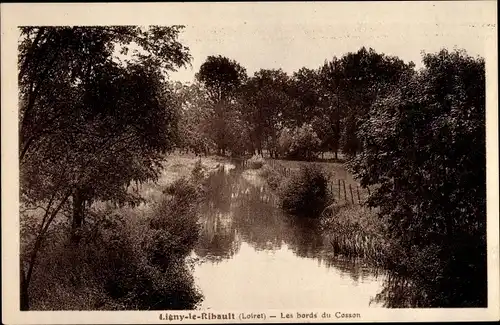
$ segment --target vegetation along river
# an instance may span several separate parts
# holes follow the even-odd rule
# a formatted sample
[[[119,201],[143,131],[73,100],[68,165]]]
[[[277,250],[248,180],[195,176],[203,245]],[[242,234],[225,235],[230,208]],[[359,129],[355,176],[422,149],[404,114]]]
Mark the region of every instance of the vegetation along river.
[[[326,241],[321,235],[320,226],[317,220],[304,220],[286,214],[277,206],[277,199],[264,180],[255,171],[227,166],[209,177],[209,198],[203,206],[200,220],[202,227],[200,239],[191,257],[195,259],[194,275],[196,283],[204,295],[200,309],[237,309],[308,308],[369,307],[378,306],[372,301],[374,296],[382,290],[383,276],[377,275],[377,271],[361,264],[332,256],[331,249]]]

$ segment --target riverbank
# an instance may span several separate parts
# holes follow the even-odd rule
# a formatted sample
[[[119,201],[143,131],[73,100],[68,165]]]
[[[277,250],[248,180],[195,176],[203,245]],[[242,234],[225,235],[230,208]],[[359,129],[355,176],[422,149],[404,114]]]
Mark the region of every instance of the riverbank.
[[[334,193],[330,193],[329,202],[321,214],[315,217],[320,218],[322,235],[326,237],[334,254],[348,258],[359,259],[376,267],[383,266],[390,246],[387,234],[387,225],[383,219],[378,216],[378,209],[369,207],[365,204],[352,204],[345,200],[339,200]],[[325,178],[331,183],[331,179],[342,180],[347,184],[356,186],[360,185],[341,163],[333,162],[312,162],[281,160],[267,160],[265,164],[257,173],[266,180],[268,184],[279,196],[288,195],[283,193],[283,184],[289,183],[291,179],[298,177],[299,172],[302,167],[316,165]],[[363,203],[369,197],[363,195]],[[287,168],[291,170],[283,172]],[[300,183],[304,183],[304,179]]]
[[[189,178],[198,163],[201,163],[203,176],[206,177],[222,165],[230,165],[229,159],[224,157],[216,156],[207,156],[199,157],[194,154],[187,154],[171,153],[165,157],[165,160],[162,164],[162,171],[157,181],[152,183],[152,181],[139,185],[138,190],[139,194],[148,201],[153,202],[161,197],[163,189],[181,178]],[[134,191],[134,187],[132,184],[129,190]]]
[[[484,257],[484,247],[479,239],[466,232],[456,232],[451,241],[440,234],[433,233],[433,240],[423,245],[425,249],[420,249],[414,243],[415,234],[409,226],[403,237],[394,234],[394,227],[399,227],[377,208],[370,208],[364,204],[357,205],[334,200],[318,217],[321,223],[321,236],[325,237],[335,258],[346,259],[381,270],[386,276],[383,290],[372,300],[390,308],[407,308],[467,305],[473,305],[484,300],[481,280],[485,275],[481,262]],[[284,172],[282,166],[273,161],[274,167],[268,163],[264,165],[260,174],[274,190],[277,195],[283,196],[283,184],[291,182],[303,184],[305,179],[299,174],[303,173],[298,163],[286,161],[287,166],[297,166],[298,171]],[[347,179],[352,177],[338,165],[325,163],[323,173],[327,174],[329,169],[343,172]],[[288,216],[298,222],[304,218],[297,216]],[[472,292],[472,299],[466,300],[468,292]],[[298,190],[284,195],[297,195]],[[284,201],[282,197],[277,201]]]
[[[199,239],[199,206],[203,199],[203,180],[221,165],[228,164],[228,159],[216,157],[201,157],[172,154],[165,161],[158,181],[139,185],[131,184],[128,190],[143,197],[143,203],[136,205],[116,205],[109,202],[96,202],[86,207],[84,222],[81,229],[81,239],[79,245],[68,245],[71,225],[64,213],[57,217],[48,230],[39,253],[29,289],[30,310],[120,310],[153,309],[194,309],[203,298],[195,285],[188,256]],[[21,260],[25,263],[33,247],[33,233],[39,222],[38,215],[21,213]]]

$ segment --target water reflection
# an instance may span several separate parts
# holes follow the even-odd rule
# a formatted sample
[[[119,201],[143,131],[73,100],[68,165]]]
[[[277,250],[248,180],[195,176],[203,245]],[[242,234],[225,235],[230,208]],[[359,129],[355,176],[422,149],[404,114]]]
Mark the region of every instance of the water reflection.
[[[370,300],[381,288],[382,279],[377,278],[375,270],[349,260],[344,260],[333,256],[319,229],[319,223],[315,220],[306,220],[285,215],[277,205],[276,197],[255,172],[237,168],[229,171],[223,169],[211,175],[207,181],[209,190],[208,198],[203,207],[201,219],[202,231],[200,240],[194,252],[203,261],[196,269],[195,276],[205,296],[204,308],[236,308],[247,309],[251,307],[262,308],[306,308],[332,307],[340,305],[366,307],[370,304]],[[234,287],[234,291],[228,292],[226,287],[230,284]],[[271,299],[264,296],[272,294]]]

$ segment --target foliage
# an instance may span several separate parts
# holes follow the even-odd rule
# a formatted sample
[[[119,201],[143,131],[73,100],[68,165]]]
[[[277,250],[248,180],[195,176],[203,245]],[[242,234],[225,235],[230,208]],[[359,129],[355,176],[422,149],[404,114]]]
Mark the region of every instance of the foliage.
[[[185,48],[176,41],[180,27],[152,27],[146,30],[132,27],[30,27],[21,29],[21,42],[19,46],[20,113],[21,191],[27,202],[49,201],[51,197],[64,195],[69,192],[71,196],[82,195],[84,200],[102,199],[123,202],[134,198],[126,194],[125,187],[131,180],[142,181],[156,178],[161,154],[170,148],[176,135],[176,117],[173,100],[162,81],[161,68],[169,70],[185,64],[189,58]],[[115,46],[125,48],[135,42],[150,51],[148,55],[139,53],[125,63],[118,63],[114,56]]]
[[[282,173],[281,174],[279,169],[271,167],[270,165],[266,164],[261,168],[261,169],[259,173],[260,176],[264,178],[269,186],[272,190],[277,190],[282,183],[285,178],[285,177]]]
[[[219,55],[220,56],[208,56],[205,62],[201,66],[199,71],[196,75],[196,79],[205,86],[209,94],[210,99],[214,102],[219,102],[234,96],[246,78],[246,70],[235,61]]]
[[[209,105],[208,94],[199,83],[188,85],[177,83],[174,87],[175,97],[178,103],[180,109],[179,118],[179,147],[193,151],[197,154],[203,153],[206,155],[212,150],[216,148],[214,133],[212,129],[213,124],[211,120],[213,116],[213,108]]]
[[[284,128],[301,128],[304,124],[311,125],[320,142],[318,152],[334,151],[336,159],[340,150],[349,155],[354,155],[362,150],[363,146],[358,135],[360,126],[374,101],[395,86],[403,76],[413,71],[414,63],[406,63],[396,57],[386,55],[363,47],[358,51],[327,61],[317,69],[302,68],[290,75],[279,69],[261,69],[248,78],[244,68],[234,60],[220,56],[209,56],[200,69],[196,76],[198,82],[203,85],[206,101],[211,103],[210,114],[205,121],[210,121],[210,131],[221,155],[228,148],[235,156],[250,152],[262,155],[265,149],[271,157],[277,158],[280,131]]]
[[[199,183],[205,178],[206,168],[202,163],[201,159],[197,160],[193,169],[191,172],[191,176],[193,180],[195,183]]]
[[[323,66],[321,74],[324,86],[330,89],[330,94],[326,96],[331,99],[330,109],[334,111],[329,113],[335,126],[332,130],[335,141],[334,149],[338,144],[344,153],[354,155],[363,149],[358,134],[358,130],[373,102],[398,83],[402,76],[412,71],[414,67],[413,63],[406,64],[398,58],[377,53],[372,49],[362,47],[358,52],[346,54],[339,59],[335,58]]]
[[[263,157],[261,156],[254,155],[247,161],[248,163],[249,168],[254,169],[259,169],[263,167],[265,163],[265,161]]]
[[[235,99],[240,88],[246,78],[246,70],[235,61],[225,57],[219,56],[209,56],[201,66],[199,71],[196,75],[196,80],[203,85],[210,103],[213,114],[210,120],[211,124],[210,129],[220,154],[225,155],[227,148],[231,146],[230,142],[233,138],[229,135],[234,128],[235,117],[234,119],[235,107]]]
[[[165,81],[165,73],[188,63],[190,58],[186,48],[176,40],[182,26],[141,28],[128,26],[88,27],[22,27],[19,45],[19,64],[20,178],[22,204],[28,208],[43,206],[44,212],[32,252],[22,267],[24,292],[29,284],[37,253],[52,221],[63,211],[72,210],[72,241],[77,244],[80,239],[79,231],[83,222],[88,204],[95,200],[111,200],[121,204],[127,203],[138,204],[141,198],[126,190],[130,182],[157,179],[163,154],[172,147],[177,135],[177,108]],[[122,61],[117,52],[124,53],[134,47],[141,49]],[[28,298],[22,295],[23,308],[28,308]]]
[[[147,249],[151,263],[160,267],[165,270],[175,261],[187,256],[198,238],[197,209],[201,201],[200,192],[195,184],[187,179],[181,178],[166,188],[164,192],[167,196],[153,208],[153,215],[150,220],[150,226],[153,231],[151,242],[152,246]]]
[[[131,310],[194,309],[202,297],[195,288],[193,279],[184,261],[186,257],[193,248],[198,236],[197,214],[195,213],[199,199],[199,194],[192,183],[186,180],[180,180],[168,187],[168,194],[155,207],[150,215],[142,216],[130,209],[117,210],[113,208],[94,209],[89,215],[82,234],[81,245],[76,247],[67,245],[69,223],[56,223],[48,234],[47,246],[41,250],[40,262],[34,273],[30,292],[32,296],[32,310]]]
[[[311,160],[320,150],[321,142],[316,133],[311,125],[305,124],[299,127],[290,130],[286,128],[281,131],[278,142],[280,155],[281,154],[288,158],[302,159]]]
[[[319,217],[324,208],[328,205],[331,200],[332,195],[329,191],[328,182],[328,177],[320,166],[312,164],[301,165],[299,170],[284,181],[283,185],[279,188],[279,194],[282,208],[290,214],[305,217],[315,218]]]
[[[385,266],[390,258],[397,255],[394,251],[398,248],[388,240],[387,225],[386,221],[377,217],[377,212],[364,206],[340,206],[336,204],[332,204],[323,211],[321,221],[322,227],[329,238],[334,254],[345,256],[351,258],[360,258],[374,266]]]
[[[289,82],[290,86],[289,87],[288,93],[293,102],[293,106],[284,112],[284,118],[288,121],[287,126],[292,127],[299,127],[305,123],[309,123],[320,112],[320,108],[324,103],[324,90],[322,86],[319,70],[314,70],[306,68],[300,68],[298,71],[294,72]]]
[[[362,154],[353,161],[351,166],[363,185],[380,184],[370,199],[371,204],[380,207],[380,216],[387,216],[391,235],[404,251],[404,258],[395,259],[392,268],[403,274],[411,275],[423,287],[440,287],[440,297],[435,296],[436,291],[429,291],[428,305],[433,306],[484,306],[486,302],[486,182],[485,109],[485,79],[484,60],[473,58],[461,51],[450,52],[443,50],[438,53],[424,55],[425,68],[417,74],[408,74],[401,83],[385,96],[376,101],[359,134],[365,146]]]
[[[250,138],[257,153],[263,155],[263,148],[267,148],[271,156],[275,156],[277,147],[278,134],[284,120],[283,114],[292,104],[292,100],[289,95],[290,79],[285,72],[280,69],[276,70],[270,70],[262,69],[254,73],[253,77],[249,78],[242,91],[242,106],[245,110],[243,115],[248,122],[251,128]]]
[[[240,110],[236,107],[233,107],[226,117],[226,124],[227,130],[225,136],[226,141],[228,148],[231,153],[232,157],[239,157],[244,156],[253,150],[249,141],[250,137],[250,127],[248,123],[244,119]]]

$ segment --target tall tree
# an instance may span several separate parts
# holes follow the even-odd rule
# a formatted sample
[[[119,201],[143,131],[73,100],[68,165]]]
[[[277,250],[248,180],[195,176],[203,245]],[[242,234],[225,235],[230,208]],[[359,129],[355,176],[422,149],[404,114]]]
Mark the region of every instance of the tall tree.
[[[208,97],[207,93],[199,83],[184,85],[179,83],[175,88],[176,99],[180,108],[179,133],[180,147],[187,150],[191,150],[198,154],[202,153],[207,154],[211,150],[216,148],[215,141],[216,140],[213,136],[211,120],[213,116],[213,108]]]
[[[331,107],[336,107],[335,117],[335,124],[341,119],[339,143],[344,153],[354,155],[362,150],[363,145],[357,135],[360,125],[365,118],[374,101],[385,93],[392,85],[397,84],[400,78],[408,71],[412,70],[415,64],[411,63],[407,64],[398,58],[380,54],[371,49],[363,48],[354,53],[348,53],[339,59],[334,58],[331,62],[326,63],[323,68],[323,79],[333,92]]]
[[[305,123],[310,123],[314,117],[319,114],[319,108],[322,98],[322,89],[318,71],[306,68],[302,68],[295,72],[294,72],[290,80],[289,94],[294,101],[294,107],[291,107],[285,111],[285,118],[294,124],[289,126],[299,127]]]
[[[398,87],[394,87],[375,103],[366,122],[361,127],[360,138],[366,145],[364,152],[353,161],[353,169],[363,185],[379,185],[370,199],[371,204],[380,206],[380,218],[388,218],[390,226],[389,232],[402,249],[393,266],[401,274],[410,275],[420,287],[426,288],[426,306],[466,307],[464,306],[486,306],[486,184],[485,101],[485,67],[483,59],[470,57],[463,51],[450,52],[443,50],[438,53],[424,55],[423,60],[425,68],[417,74],[407,73]]]
[[[252,139],[259,154],[262,154],[262,150],[266,147],[272,156],[277,155],[277,146],[279,130],[282,128],[285,121],[284,112],[288,109],[292,107],[292,100],[289,94],[290,77],[280,69],[278,70],[268,70],[262,69],[247,81],[244,91],[245,101],[245,117],[252,127]]]
[[[132,181],[143,181],[156,178],[163,153],[171,148],[176,134],[176,111],[172,97],[164,83],[164,73],[189,63],[188,49],[176,40],[182,26],[141,28],[128,26],[118,27],[21,27],[19,53],[20,175],[22,204],[28,207],[42,207],[44,212],[29,256],[21,267],[22,299],[21,304],[24,309],[29,308],[28,289],[38,251],[51,224],[62,209],[72,210],[72,242],[77,244],[87,204],[93,200],[111,200],[119,203],[136,202],[139,198],[127,192],[126,187]],[[130,48],[141,49],[121,60],[116,54],[128,52]]]
[[[215,134],[216,143],[220,154],[225,155],[228,144],[230,140],[228,136],[228,126],[226,122],[226,118],[234,108],[235,99],[240,88],[247,77],[245,68],[235,61],[219,55],[220,56],[209,56],[201,66],[199,71],[196,75],[196,79],[205,87],[214,112],[213,127]]]
[[[344,114],[346,110],[345,95],[342,91],[342,68],[340,60],[335,56],[331,61],[327,61],[320,67],[319,71],[320,87],[322,91],[322,95],[320,108],[321,112],[318,117],[312,123],[316,125],[315,129],[321,134],[322,144],[323,150],[327,149],[333,151],[335,155],[335,159],[338,159],[338,153],[340,149],[341,137],[342,131],[341,127]]]

